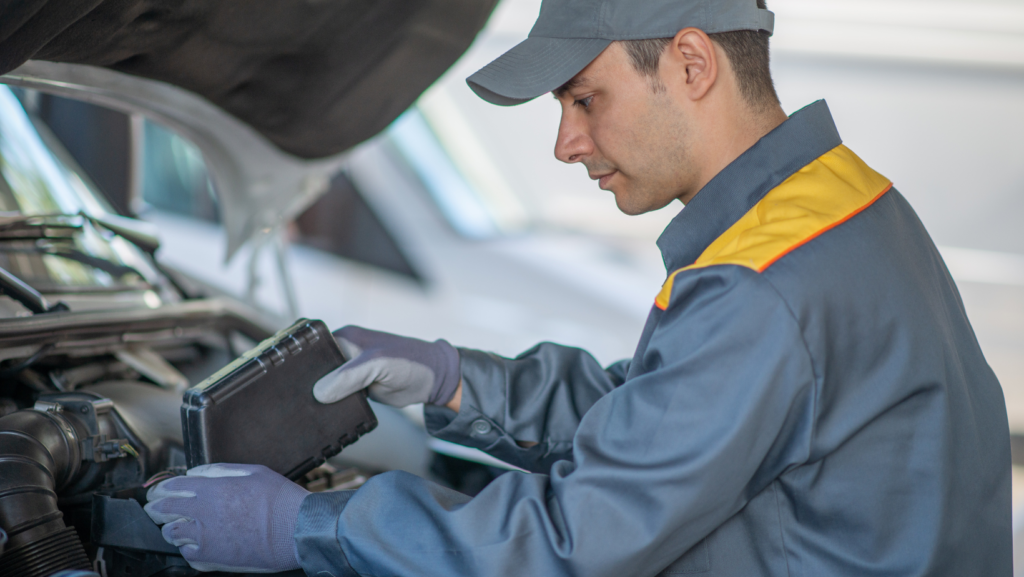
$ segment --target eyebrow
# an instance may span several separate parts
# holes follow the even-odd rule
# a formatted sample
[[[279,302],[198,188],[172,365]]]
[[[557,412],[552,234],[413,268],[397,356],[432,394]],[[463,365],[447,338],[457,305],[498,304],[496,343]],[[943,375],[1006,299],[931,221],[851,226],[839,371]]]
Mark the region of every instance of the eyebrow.
[[[590,80],[589,78],[577,76],[567,82],[561,86],[552,91],[553,96],[557,99],[563,97],[568,90],[575,88],[581,85],[587,84]]]

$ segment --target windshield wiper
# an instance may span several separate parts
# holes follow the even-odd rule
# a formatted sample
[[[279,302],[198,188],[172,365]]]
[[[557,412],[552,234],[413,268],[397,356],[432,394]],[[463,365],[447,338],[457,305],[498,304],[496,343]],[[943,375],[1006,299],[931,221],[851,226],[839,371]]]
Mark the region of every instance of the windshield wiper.
[[[129,241],[145,252],[152,254],[161,246],[156,230],[156,226],[151,223],[132,218],[110,214],[106,214],[100,217],[90,215],[83,213],[79,214],[90,220],[94,225],[98,225]]]
[[[0,266],[0,293],[5,294],[22,304],[34,314],[64,311],[70,310],[62,301],[51,305],[42,294]]]
[[[66,238],[74,236],[84,225],[85,217],[78,215],[50,214],[36,215],[0,216],[0,238],[26,239],[39,238]]]
[[[0,216],[0,238],[62,238],[73,236],[76,230],[82,229],[86,220],[127,240],[145,252],[152,254],[159,248],[160,244],[155,225],[135,219],[111,214],[96,216],[82,212],[76,214],[47,214],[31,215],[4,213]]]
[[[76,261],[94,268],[101,270],[109,274],[114,278],[118,278],[130,273],[134,274],[145,280],[145,276],[133,267],[107,259],[91,255],[77,249],[68,247],[62,247],[51,244],[44,244],[36,247],[35,252],[56,256]]]
[[[0,214],[0,229],[4,229],[19,226],[43,226],[47,225],[56,226],[69,226],[77,228],[82,227],[82,215],[78,213],[69,214],[59,213],[25,214],[13,212],[4,212]]]

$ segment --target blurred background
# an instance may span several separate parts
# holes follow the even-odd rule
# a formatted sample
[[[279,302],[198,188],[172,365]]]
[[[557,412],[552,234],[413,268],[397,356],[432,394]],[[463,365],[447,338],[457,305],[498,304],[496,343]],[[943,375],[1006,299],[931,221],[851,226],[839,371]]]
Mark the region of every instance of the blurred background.
[[[649,308],[666,275],[654,240],[682,207],[679,203],[645,216],[627,217],[618,212],[612,197],[587,178],[583,167],[561,165],[552,155],[560,108],[550,97],[509,109],[487,105],[469,91],[463,78],[526,37],[539,9],[540,0],[504,0],[471,50],[385,133],[353,150],[328,191],[278,238],[245,248],[228,263],[217,200],[197,147],[159,124],[57,97],[37,95],[36,110],[121,213],[138,215],[159,225],[164,244],[157,256],[171,266],[280,315],[322,318],[332,327],[355,324],[514,355],[543,340],[584,347],[605,364],[631,355]],[[943,253],[983,348],[1005,391],[1016,464],[1024,465],[1024,138],[1024,3],[1018,0],[769,0],[778,20],[773,45],[773,72],[783,107],[790,113],[824,97],[847,145],[894,184],[912,203]],[[1023,511],[1024,470],[1015,467],[1014,511]],[[141,157],[134,170],[113,158]]]

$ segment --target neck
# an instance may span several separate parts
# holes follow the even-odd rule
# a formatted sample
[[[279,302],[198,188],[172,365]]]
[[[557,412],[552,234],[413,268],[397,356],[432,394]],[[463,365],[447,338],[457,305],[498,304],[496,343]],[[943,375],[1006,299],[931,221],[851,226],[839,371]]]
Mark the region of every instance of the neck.
[[[788,119],[781,106],[775,105],[763,111],[754,111],[744,104],[743,106],[732,106],[730,110],[719,112],[710,111],[703,117],[707,120],[702,130],[697,131],[698,140],[691,149],[701,154],[700,170],[696,176],[694,186],[679,198],[683,203],[687,203],[719,173],[761,139]]]

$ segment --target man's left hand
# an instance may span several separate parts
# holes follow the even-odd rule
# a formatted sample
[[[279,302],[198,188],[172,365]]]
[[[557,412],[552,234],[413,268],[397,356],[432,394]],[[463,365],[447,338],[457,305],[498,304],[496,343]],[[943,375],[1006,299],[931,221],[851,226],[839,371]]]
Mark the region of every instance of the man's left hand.
[[[200,571],[259,572],[278,572],[300,568],[295,549],[294,531],[302,501],[309,492],[277,473],[260,465],[209,464],[190,469],[186,475],[165,480],[149,490],[145,509],[155,523],[163,525],[162,534],[168,542],[178,547],[191,566]]]

